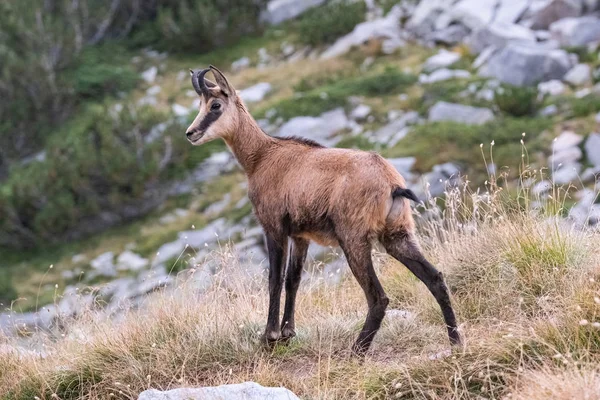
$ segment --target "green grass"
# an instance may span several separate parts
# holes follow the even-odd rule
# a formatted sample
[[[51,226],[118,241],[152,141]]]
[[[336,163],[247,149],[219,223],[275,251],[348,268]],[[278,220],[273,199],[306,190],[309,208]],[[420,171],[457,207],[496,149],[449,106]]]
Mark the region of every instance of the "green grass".
[[[318,46],[333,42],[338,38],[352,31],[356,25],[364,20],[366,9],[364,2],[355,2],[348,0],[339,0],[341,1],[332,2],[322,7],[317,7],[307,12],[297,21],[298,42],[314,46]]]

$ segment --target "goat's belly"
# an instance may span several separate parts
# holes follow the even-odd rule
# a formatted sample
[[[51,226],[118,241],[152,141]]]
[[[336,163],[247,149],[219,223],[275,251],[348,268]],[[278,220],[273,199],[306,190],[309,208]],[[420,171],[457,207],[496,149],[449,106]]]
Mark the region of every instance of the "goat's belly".
[[[293,236],[298,237],[308,240],[313,241],[320,245],[325,246],[330,246],[334,247],[339,245],[339,244],[336,238],[329,234],[321,232],[304,232]]]

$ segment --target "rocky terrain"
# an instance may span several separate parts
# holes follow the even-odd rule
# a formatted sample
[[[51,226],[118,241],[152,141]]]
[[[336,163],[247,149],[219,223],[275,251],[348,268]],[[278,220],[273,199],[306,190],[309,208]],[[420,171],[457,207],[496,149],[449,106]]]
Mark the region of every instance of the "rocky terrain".
[[[507,193],[528,193],[532,210],[541,210],[560,197],[560,213],[569,226],[582,231],[594,231],[600,224],[597,183],[600,172],[600,2],[592,0],[459,0],[385,1],[365,0],[359,23],[350,31],[326,43],[312,45],[296,41],[285,28],[304,15],[329,6],[325,0],[271,0],[262,16],[275,33],[267,35],[257,44],[235,49],[236,57],[223,66],[264,131],[275,136],[301,135],[328,146],[353,147],[379,151],[390,160],[425,204],[415,207],[421,221],[435,220],[448,206],[447,193],[469,186],[473,192],[486,193],[498,182]],[[0,313],[0,329],[9,337],[17,337],[23,351],[45,352],[29,336],[37,331],[56,337],[72,334],[71,324],[91,311],[114,321],[124,320],[132,308],[146,307],[154,292],[177,294],[182,281],[198,294],[210,289],[219,270],[214,251],[228,247],[248,275],[260,277],[265,274],[266,261],[262,233],[252,216],[243,175],[226,147],[212,146],[209,156],[184,176],[173,180],[163,189],[164,205],[140,221],[82,241],[53,255],[18,261],[26,273],[14,280],[22,284],[18,299]],[[144,141],[161,141],[172,123],[184,124],[194,116],[199,102],[188,81],[187,65],[167,54],[147,49],[130,61],[141,68],[141,85],[129,95],[138,107],[147,106],[169,112],[169,119],[154,126]],[[345,264],[338,250],[311,245],[309,274],[335,287],[344,277]],[[147,393],[139,399],[180,399],[175,395]],[[210,54],[184,62],[210,63]],[[22,162],[35,163],[47,156],[42,152]],[[124,106],[121,100],[110,106],[118,113]]]

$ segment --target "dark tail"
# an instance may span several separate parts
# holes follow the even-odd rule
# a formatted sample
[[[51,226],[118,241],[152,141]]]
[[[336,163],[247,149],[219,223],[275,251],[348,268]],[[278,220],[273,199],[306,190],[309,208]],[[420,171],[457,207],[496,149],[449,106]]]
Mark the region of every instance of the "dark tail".
[[[392,192],[392,196],[393,198],[400,197],[404,197],[415,202],[419,203],[421,202],[413,191],[409,189],[405,188],[397,188]]]

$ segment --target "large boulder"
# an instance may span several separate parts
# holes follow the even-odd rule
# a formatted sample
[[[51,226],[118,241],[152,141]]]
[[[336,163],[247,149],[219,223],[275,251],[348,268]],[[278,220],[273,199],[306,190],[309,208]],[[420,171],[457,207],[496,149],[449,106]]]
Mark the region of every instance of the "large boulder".
[[[587,16],[579,18],[564,18],[550,25],[550,31],[554,39],[556,39],[562,46],[583,46],[593,42],[600,41],[600,18],[593,16]]]
[[[494,22],[497,22],[505,24],[512,24],[516,22],[521,18],[528,8],[530,1],[518,0],[501,0],[499,3],[495,13]]]
[[[493,21],[498,3],[498,0],[460,0],[457,4],[450,9],[447,19],[448,22],[459,22],[473,30],[481,28],[489,24]]]
[[[572,68],[573,62],[566,51],[559,49],[548,49],[542,46],[536,45],[527,45],[520,43],[512,43],[495,53],[479,71],[481,75],[492,77],[497,79],[502,82],[517,86],[527,86],[554,79],[562,79],[565,74]]]
[[[494,115],[492,111],[486,108],[481,108],[439,101],[429,111],[429,122],[448,121],[457,122],[472,125],[481,125],[493,120],[494,119]]]
[[[404,44],[402,30],[400,24],[400,18],[403,14],[401,7],[395,6],[385,17],[371,21],[367,21],[356,25],[352,32],[340,38],[330,47],[322,53],[321,58],[325,59],[337,57],[348,52],[352,47],[360,45],[372,39],[384,39],[384,45],[391,47],[397,47]]]
[[[591,164],[596,167],[600,167],[600,133],[593,133],[588,136],[584,146],[586,153],[588,159]]]
[[[583,7],[581,0],[553,0],[548,2],[545,6],[538,10],[532,17],[532,29],[547,29],[554,22],[567,17],[577,17],[581,14]]]
[[[267,8],[261,18],[270,24],[275,25],[288,20],[296,18],[311,8],[324,4],[326,0],[273,0],[268,3]]]
[[[490,46],[494,46],[499,49],[511,42],[536,43],[536,36],[533,31],[520,25],[510,23],[498,22],[494,22],[475,31],[468,37],[467,43],[472,52],[478,54]]]
[[[591,79],[591,69],[589,65],[585,64],[578,64],[568,71],[564,78],[565,81],[575,86],[582,85],[588,83]]]
[[[407,24],[407,28],[421,36],[431,33],[434,29],[435,21],[451,7],[453,2],[448,0],[421,0]],[[443,27],[438,27],[434,30],[445,28]]]
[[[138,400],[221,400],[225,399],[230,400],[300,400],[297,396],[289,390],[282,387],[275,388],[269,387],[265,387],[253,382],[247,382],[239,384],[225,385],[213,387],[193,388],[183,388],[166,391],[161,391],[154,389],[146,390],[139,395]]]

